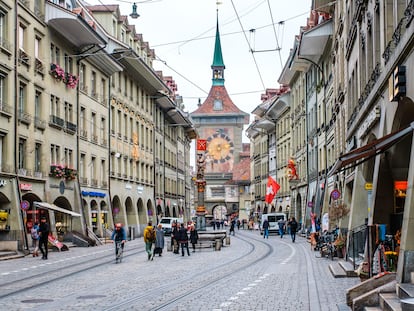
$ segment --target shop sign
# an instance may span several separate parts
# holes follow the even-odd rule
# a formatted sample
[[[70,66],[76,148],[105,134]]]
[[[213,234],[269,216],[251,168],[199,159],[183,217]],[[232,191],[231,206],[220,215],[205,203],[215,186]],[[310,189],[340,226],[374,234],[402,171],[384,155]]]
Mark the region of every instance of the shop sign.
[[[1,181],[0,179],[0,187],[3,187],[7,185],[7,181],[2,179]]]
[[[137,186],[137,190],[138,194],[142,194],[142,193],[144,189],[144,187],[142,186]]]
[[[373,184],[371,183],[365,183],[365,190],[372,190],[373,186]]]
[[[313,207],[314,205],[315,204],[311,201],[310,200],[307,204],[308,207]]]
[[[363,138],[371,128],[375,125],[377,121],[380,117],[380,108],[381,107],[377,106],[375,108],[370,111],[367,117],[361,125],[358,130],[357,135],[359,138]]]
[[[31,184],[21,183],[20,186],[20,190],[25,191],[30,191],[32,190],[32,186]]]
[[[104,193],[98,192],[94,192],[82,191],[82,196],[98,197],[101,197],[102,198],[106,196],[106,194]]]

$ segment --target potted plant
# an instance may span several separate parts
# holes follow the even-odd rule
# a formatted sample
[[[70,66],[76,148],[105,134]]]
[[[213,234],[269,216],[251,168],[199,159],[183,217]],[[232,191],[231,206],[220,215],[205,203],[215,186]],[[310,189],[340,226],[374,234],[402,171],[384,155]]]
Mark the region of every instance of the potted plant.
[[[338,236],[336,239],[333,244],[335,245],[337,252],[338,259],[339,258],[343,258],[345,257],[346,243],[346,239],[340,232]]]

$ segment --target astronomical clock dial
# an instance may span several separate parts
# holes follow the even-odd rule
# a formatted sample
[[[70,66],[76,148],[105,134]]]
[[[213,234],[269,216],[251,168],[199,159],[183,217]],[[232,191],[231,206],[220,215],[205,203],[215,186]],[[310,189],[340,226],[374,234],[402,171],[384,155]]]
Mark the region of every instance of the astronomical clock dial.
[[[234,145],[230,138],[226,135],[221,133],[217,133],[207,138],[207,151],[214,163],[223,163],[231,159],[233,153]]]

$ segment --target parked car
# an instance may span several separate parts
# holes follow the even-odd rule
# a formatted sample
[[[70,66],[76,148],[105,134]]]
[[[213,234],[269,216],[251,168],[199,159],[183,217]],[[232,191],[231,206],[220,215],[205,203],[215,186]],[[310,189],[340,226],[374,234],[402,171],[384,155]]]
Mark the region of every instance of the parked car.
[[[171,235],[173,222],[179,225],[183,222],[183,219],[181,218],[169,217],[163,217],[162,219],[161,217],[160,223],[162,226],[162,230],[163,230],[165,235]]]

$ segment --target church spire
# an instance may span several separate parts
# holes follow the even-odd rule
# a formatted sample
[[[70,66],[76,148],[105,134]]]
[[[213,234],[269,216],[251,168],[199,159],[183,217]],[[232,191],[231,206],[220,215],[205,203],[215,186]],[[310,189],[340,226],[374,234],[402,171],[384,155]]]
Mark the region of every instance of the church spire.
[[[215,46],[213,60],[213,64],[211,65],[212,71],[213,77],[212,75],[213,86],[220,85],[224,85],[224,72],[225,66],[223,60],[221,45],[220,38],[219,28],[218,17],[218,9],[217,12],[217,22],[216,31]]]

